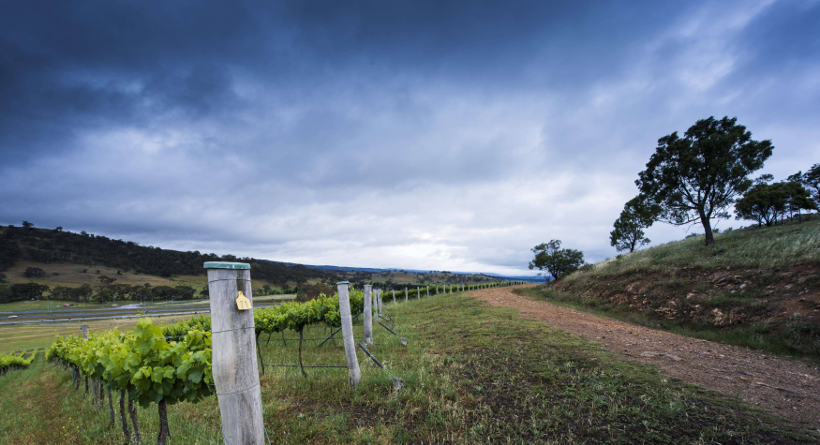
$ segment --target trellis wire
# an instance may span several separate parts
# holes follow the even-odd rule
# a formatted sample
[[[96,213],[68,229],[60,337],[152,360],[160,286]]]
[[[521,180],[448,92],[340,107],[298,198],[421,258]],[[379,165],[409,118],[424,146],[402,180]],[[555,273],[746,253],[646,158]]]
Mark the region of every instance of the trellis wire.
[[[347,365],[305,365],[301,367],[308,368],[347,368]],[[277,367],[298,368],[300,367],[300,365],[290,364],[273,364],[265,363],[265,366]]]

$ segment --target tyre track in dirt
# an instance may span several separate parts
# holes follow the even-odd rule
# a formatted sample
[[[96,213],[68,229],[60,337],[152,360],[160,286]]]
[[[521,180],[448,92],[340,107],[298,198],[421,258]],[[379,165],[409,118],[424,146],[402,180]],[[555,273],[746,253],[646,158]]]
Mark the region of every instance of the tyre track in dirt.
[[[466,293],[471,297],[494,306],[502,306],[520,310],[522,317],[543,321],[552,326],[599,343],[621,358],[649,363],[659,366],[667,377],[705,386],[729,396],[735,396],[776,416],[785,418],[804,428],[820,431],[820,370],[814,363],[774,356],[758,351],[697,339],[586,313],[540,300],[514,294],[511,287],[478,290]]]

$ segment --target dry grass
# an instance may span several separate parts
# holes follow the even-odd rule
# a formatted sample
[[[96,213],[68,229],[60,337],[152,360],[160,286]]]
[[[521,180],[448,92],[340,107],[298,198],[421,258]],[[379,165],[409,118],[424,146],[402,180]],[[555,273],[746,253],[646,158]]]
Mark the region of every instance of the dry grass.
[[[805,262],[813,262],[820,261],[820,217],[815,216],[804,222],[771,227],[752,227],[715,234],[716,243],[712,246],[705,246],[703,235],[696,236],[618,256],[595,264],[591,270],[576,272],[563,278],[567,281],[596,279],[608,275],[620,274],[635,270],[657,270],[684,266],[705,268],[726,267],[753,267],[767,269]]]

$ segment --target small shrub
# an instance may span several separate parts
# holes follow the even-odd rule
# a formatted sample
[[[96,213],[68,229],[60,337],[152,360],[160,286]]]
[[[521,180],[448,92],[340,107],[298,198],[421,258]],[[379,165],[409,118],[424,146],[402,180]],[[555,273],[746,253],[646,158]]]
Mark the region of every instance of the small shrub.
[[[820,326],[809,322],[803,321],[797,318],[792,318],[786,325],[784,333],[784,338],[788,346],[793,348],[802,353],[808,353],[816,355],[820,354]]]
[[[36,278],[45,277],[46,273],[44,270],[38,267],[27,267],[24,272],[24,276],[28,278]]]

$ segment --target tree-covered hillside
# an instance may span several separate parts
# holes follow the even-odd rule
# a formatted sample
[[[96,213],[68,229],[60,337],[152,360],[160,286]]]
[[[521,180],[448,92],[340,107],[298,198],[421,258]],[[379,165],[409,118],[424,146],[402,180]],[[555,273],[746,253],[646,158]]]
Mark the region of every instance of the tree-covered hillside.
[[[83,232],[78,234],[64,231],[59,227],[55,229],[40,229],[32,227],[9,227],[0,228],[0,272],[5,271],[17,261],[26,260],[47,264],[56,262],[71,263],[89,266],[101,265],[142,274],[166,277],[178,275],[204,275],[203,263],[207,261],[240,261],[250,263],[252,267],[252,277],[278,285],[289,283],[302,283],[312,278],[321,279],[329,278],[335,274],[323,270],[311,269],[301,265],[292,265],[250,258],[237,258],[231,255],[204,254],[197,251],[183,252],[140,245],[130,241],[116,240]]]

